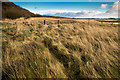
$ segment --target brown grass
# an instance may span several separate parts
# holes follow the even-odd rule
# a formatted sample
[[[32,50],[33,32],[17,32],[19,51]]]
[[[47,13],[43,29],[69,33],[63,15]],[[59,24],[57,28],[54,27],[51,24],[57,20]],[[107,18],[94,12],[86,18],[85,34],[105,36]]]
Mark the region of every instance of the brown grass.
[[[88,20],[83,19],[85,20],[80,19],[78,20],[60,19],[60,26],[58,26],[57,21],[58,19],[45,18],[37,19],[32,18],[25,20],[21,20],[3,21],[3,62],[3,78],[69,78],[73,79],[78,78],[84,78],[88,77],[89,78],[120,78],[120,74],[118,60],[120,60],[119,58],[119,54],[118,41],[119,43],[118,34],[118,25],[103,23],[98,22],[94,20],[93,19],[89,20],[89,26],[88,24]],[[43,25],[43,20],[46,19],[46,25]]]

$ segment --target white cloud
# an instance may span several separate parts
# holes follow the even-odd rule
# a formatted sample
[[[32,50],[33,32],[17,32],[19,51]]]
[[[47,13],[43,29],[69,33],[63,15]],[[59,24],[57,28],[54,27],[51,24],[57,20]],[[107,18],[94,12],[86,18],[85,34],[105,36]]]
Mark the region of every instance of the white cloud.
[[[101,4],[101,8],[107,8],[108,4]]]
[[[101,12],[101,11],[94,11],[94,10],[92,11],[83,10],[83,11],[66,11],[66,10],[52,10],[53,13],[49,13],[49,10],[46,15],[51,15],[51,16],[62,16],[62,17],[71,17],[72,18],[74,17],[74,18],[101,18],[102,17],[103,18],[104,16],[99,14],[102,14],[106,12]],[[61,12],[62,11],[62,12]],[[54,13],[54,14],[53,13]],[[99,15],[99,16],[98,16]]]
[[[120,5],[120,2],[118,1],[116,2],[108,8],[109,10],[105,12],[104,11],[100,11],[92,10],[94,11],[83,10],[79,11],[65,10],[44,10],[36,12],[33,13],[38,13],[44,15],[42,14],[47,15],[56,16],[69,17],[74,18],[72,17],[77,18],[118,18],[118,11],[120,11],[120,6],[118,6],[118,3]],[[107,4],[103,4],[102,3],[101,8],[106,8],[108,5]]]
[[[120,12],[120,2],[119,1],[115,2],[112,6],[110,6],[108,11],[106,12],[109,13],[118,13],[119,10]]]
[[[43,10],[39,11],[33,11],[34,13],[45,14],[52,14],[61,13],[67,12],[71,12],[75,13],[80,11],[78,11],[66,10]]]
[[[111,16],[116,16],[117,18],[120,17],[120,16],[118,16],[119,11],[120,13],[120,2],[118,1],[116,2],[112,5],[110,6],[108,11],[105,13]]]

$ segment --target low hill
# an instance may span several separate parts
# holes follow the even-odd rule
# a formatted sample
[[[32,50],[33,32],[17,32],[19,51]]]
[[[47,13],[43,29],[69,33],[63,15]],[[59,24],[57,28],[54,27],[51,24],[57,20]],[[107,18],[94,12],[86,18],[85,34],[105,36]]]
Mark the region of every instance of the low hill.
[[[3,2],[2,5],[2,18],[5,19],[3,18],[15,19],[20,17],[24,17],[27,18],[37,16],[38,17],[42,15],[35,14],[25,9],[18,6],[11,2]]]

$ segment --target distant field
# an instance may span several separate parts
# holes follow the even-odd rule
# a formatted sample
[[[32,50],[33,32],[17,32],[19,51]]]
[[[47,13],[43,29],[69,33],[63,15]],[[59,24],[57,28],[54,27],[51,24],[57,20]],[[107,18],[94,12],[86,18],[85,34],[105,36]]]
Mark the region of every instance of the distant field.
[[[28,18],[28,20],[85,20],[85,21],[89,19],[77,19],[67,18],[56,18],[44,17],[30,17],[32,18]],[[20,18],[14,20],[24,20],[26,18],[22,17]],[[91,20],[97,20],[95,19],[90,19]],[[4,19],[7,20],[11,20],[9,19]],[[102,20],[101,18],[100,20]]]
[[[3,63],[2,61],[3,67],[3,77],[4,79],[11,78],[68,78],[72,79],[81,78],[120,78],[119,62],[118,61],[120,60],[119,55],[119,49],[118,42],[119,44],[118,31],[118,25],[116,24],[110,24],[102,22],[99,22],[98,19],[79,19],[57,18],[48,18],[43,17],[39,18],[34,18],[24,19],[24,18],[13,20],[9,20],[7,19],[2,22],[2,45],[3,43],[2,49],[3,47],[2,57]],[[45,19],[45,24],[44,22]]]
[[[20,17],[22,18],[14,19],[20,21],[20,20],[24,21],[23,20],[27,21],[26,20],[30,21],[31,20],[68,20],[79,21],[83,22],[86,21],[84,22],[88,21],[87,22],[89,21],[92,22],[90,21],[95,22],[93,21],[97,22],[95,21],[100,22],[110,22],[108,21],[113,22],[120,22],[120,19],[83,19],[85,18],[81,19],[77,19],[67,18],[57,18],[43,17],[33,17],[26,19],[24,17]],[[12,19],[5,19],[5,21],[10,21]],[[13,21],[14,21],[14,20],[13,19]]]

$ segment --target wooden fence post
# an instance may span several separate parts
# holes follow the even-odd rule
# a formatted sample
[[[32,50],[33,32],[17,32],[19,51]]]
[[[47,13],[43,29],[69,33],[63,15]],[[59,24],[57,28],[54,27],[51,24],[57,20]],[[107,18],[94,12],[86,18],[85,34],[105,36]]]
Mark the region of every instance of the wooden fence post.
[[[44,26],[45,24],[45,19],[44,21]]]
[[[58,24],[59,26],[60,22],[58,19]]]
[[[58,27],[60,27],[60,20],[58,20]]]

